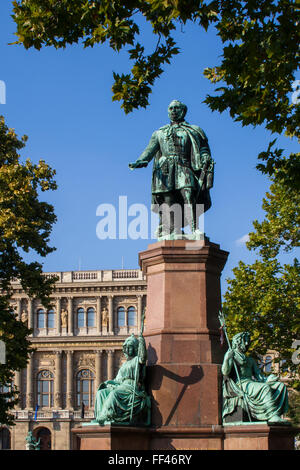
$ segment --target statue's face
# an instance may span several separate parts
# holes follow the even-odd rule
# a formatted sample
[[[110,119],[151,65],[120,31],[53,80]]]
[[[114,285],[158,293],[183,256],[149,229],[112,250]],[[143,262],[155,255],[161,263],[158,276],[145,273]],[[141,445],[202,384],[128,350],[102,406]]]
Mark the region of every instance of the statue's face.
[[[128,343],[125,348],[124,353],[129,357],[134,357],[135,355],[135,349],[133,344],[132,343]]]
[[[238,344],[238,348],[241,352],[245,353],[248,349],[250,345],[250,340],[248,336],[241,338]]]
[[[134,355],[134,349],[133,345],[129,345],[128,348],[128,355],[131,357],[135,356]]]
[[[181,103],[177,101],[172,101],[169,106],[168,109],[168,113],[169,117],[172,122],[178,122],[184,119],[185,112],[185,108],[182,103]]]

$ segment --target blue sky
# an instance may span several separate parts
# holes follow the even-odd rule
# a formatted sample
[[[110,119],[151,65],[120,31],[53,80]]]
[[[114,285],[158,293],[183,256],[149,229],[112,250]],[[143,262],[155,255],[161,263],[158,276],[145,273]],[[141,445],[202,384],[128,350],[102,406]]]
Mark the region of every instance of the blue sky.
[[[227,264],[223,272],[222,289],[226,290],[226,280],[240,260],[251,262],[255,258],[239,240],[251,230],[254,218],[263,218],[262,199],[269,186],[269,180],[255,169],[258,153],[266,149],[273,136],[262,128],[244,128],[229,117],[228,113],[213,113],[202,103],[208,93],[213,93],[214,87],[202,74],[205,67],[217,65],[220,61],[221,44],[212,27],[207,33],[192,24],[175,34],[182,52],[165,69],[165,73],[155,84],[148,109],[137,110],[126,116],[118,103],[111,101],[112,71],[121,73],[130,70],[126,52],[115,53],[104,45],[85,50],[78,44],[59,51],[47,47],[40,51],[26,50],[21,46],[7,44],[14,41],[15,24],[11,18],[11,0],[2,0],[0,4],[0,79],[6,83],[6,104],[0,104],[0,114],[4,115],[8,126],[14,128],[19,136],[26,134],[30,139],[21,155],[35,162],[43,158],[57,173],[58,191],[51,193],[43,193],[41,197],[54,205],[58,220],[52,231],[51,244],[58,249],[43,260],[32,254],[26,259],[43,261],[45,271],[61,271],[83,269],[118,269],[122,267],[122,258],[125,268],[136,268],[138,264],[138,253],[156,240],[99,240],[96,235],[97,218],[96,211],[99,204],[106,203],[117,205],[119,196],[127,196],[129,206],[134,203],[145,204],[150,209],[152,164],[145,169],[130,171],[127,163],[136,160],[147,145],[153,131],[168,122],[167,107],[172,99],[179,99],[188,105],[187,121],[203,128],[208,137],[213,157],[216,162],[214,187],[211,192],[213,206],[205,215],[205,232],[212,242],[220,244],[221,248],[230,252]],[[280,136],[277,143],[291,152],[297,149],[297,143]],[[150,49],[156,45],[147,27],[143,27],[143,40]]]

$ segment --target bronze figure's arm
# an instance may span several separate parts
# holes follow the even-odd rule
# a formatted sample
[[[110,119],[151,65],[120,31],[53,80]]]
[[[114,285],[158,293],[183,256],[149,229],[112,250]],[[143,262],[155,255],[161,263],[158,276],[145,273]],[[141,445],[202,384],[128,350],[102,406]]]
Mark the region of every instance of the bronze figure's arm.
[[[136,168],[139,168],[146,167],[148,164],[159,150],[159,143],[158,138],[156,130],[153,134],[147,147],[141,155],[137,160],[136,162],[130,163],[129,164],[129,168],[132,170]]]
[[[231,348],[230,350],[228,350],[224,357],[224,358],[221,371],[224,376],[228,376],[230,373],[232,369],[234,356],[234,352]]]

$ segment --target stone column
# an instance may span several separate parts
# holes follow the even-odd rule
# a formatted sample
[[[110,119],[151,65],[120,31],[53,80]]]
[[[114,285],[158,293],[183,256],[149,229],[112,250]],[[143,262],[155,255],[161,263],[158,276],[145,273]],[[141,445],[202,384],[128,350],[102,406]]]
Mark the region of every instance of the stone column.
[[[27,376],[26,397],[26,408],[29,409],[33,409],[34,407],[34,387],[33,372],[33,368],[34,352],[30,353],[29,360],[27,366]]]
[[[128,306],[124,306],[125,313],[124,318],[124,326],[125,330],[127,333],[127,334],[129,333],[128,318]]]
[[[34,329],[36,327],[35,320],[36,320],[34,317],[33,299],[28,298],[28,328]]]
[[[57,335],[61,335],[61,298],[57,298],[56,301],[56,333]]]
[[[115,334],[114,333],[113,315],[113,296],[108,296],[108,303],[109,321],[109,328],[108,333],[111,335]]]
[[[55,373],[54,392],[55,390],[54,399],[54,404],[55,408],[61,408],[62,406],[62,386],[61,388],[62,382],[62,351],[55,351],[56,356],[55,359]]]
[[[102,334],[102,326],[101,309],[101,297],[100,295],[97,299],[96,319],[96,327],[97,333]]]
[[[15,407],[18,409],[22,408],[21,403],[22,405],[21,399],[22,401],[22,386],[21,375],[21,371],[15,371],[14,378],[14,384],[16,388],[19,392],[19,402],[17,403]]]
[[[18,321],[19,320],[21,320],[21,307],[22,299],[17,299],[17,310],[16,312]]]
[[[73,315],[73,297],[69,297],[68,300],[68,335],[73,335],[74,333]]]
[[[44,323],[45,330],[45,334],[48,335],[48,309],[45,309],[45,325]],[[54,303],[54,299],[51,299],[51,305],[50,309],[51,308],[53,303]],[[37,327],[36,321],[37,323],[37,315],[35,315],[35,323]]]
[[[73,409],[74,405],[74,401],[73,382],[73,351],[68,349],[67,354],[67,376],[66,397],[66,405],[67,409]]]
[[[138,302],[137,311],[137,331],[140,332],[141,326],[142,308],[142,303],[143,295],[138,295],[137,298]]]
[[[107,351],[108,355],[107,366],[107,370],[108,380],[112,380],[114,377],[114,352],[113,350],[109,350]]]
[[[102,381],[102,355],[103,351],[102,350],[99,350],[95,351],[95,372],[94,391],[94,397],[96,397],[96,394],[98,387]]]
[[[84,308],[84,329],[86,336],[88,333],[87,318],[87,309],[86,307],[82,307]]]

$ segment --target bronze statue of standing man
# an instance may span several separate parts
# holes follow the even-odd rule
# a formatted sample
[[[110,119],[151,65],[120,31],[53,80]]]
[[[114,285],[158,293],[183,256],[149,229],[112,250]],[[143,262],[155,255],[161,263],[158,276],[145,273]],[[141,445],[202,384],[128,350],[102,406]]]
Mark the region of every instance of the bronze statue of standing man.
[[[182,238],[183,228],[187,225],[191,226],[192,238],[199,238],[197,207],[201,206],[203,213],[211,207],[211,201],[209,191],[213,184],[213,175],[214,163],[211,156],[207,138],[202,129],[195,125],[191,125],[184,120],[188,107],[179,101],[173,100],[168,107],[168,114],[171,122],[154,132],[147,147],[135,163],[128,164],[130,169],[145,167],[154,158],[152,178],[152,210],[159,213],[160,218],[158,232],[158,240]],[[180,208],[180,218],[176,217],[176,209],[170,214],[168,227],[164,221],[162,206]]]

